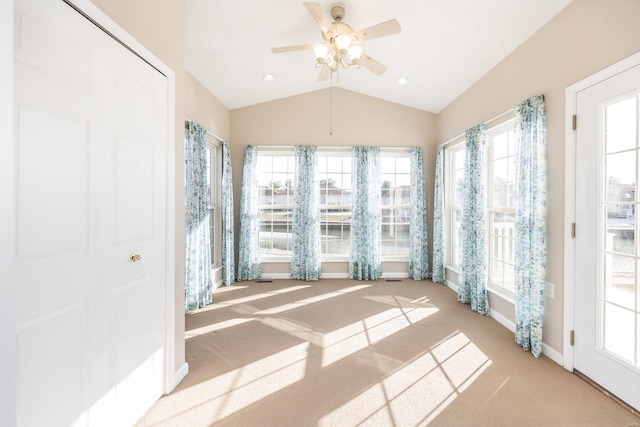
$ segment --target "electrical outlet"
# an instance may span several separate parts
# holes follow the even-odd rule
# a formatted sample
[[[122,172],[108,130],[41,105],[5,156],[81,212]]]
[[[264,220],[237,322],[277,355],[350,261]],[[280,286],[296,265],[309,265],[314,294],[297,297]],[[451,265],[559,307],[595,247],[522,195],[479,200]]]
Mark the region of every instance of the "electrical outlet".
[[[554,299],[554,284],[549,282],[546,282],[545,290],[545,294],[547,298]]]

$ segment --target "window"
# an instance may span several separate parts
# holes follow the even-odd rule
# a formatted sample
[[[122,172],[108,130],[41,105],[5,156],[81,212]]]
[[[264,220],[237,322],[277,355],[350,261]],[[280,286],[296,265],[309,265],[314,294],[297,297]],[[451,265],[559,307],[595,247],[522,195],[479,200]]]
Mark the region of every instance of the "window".
[[[257,171],[259,191],[259,205],[260,255],[263,260],[285,260],[291,257],[292,221],[293,217],[295,160],[293,150],[285,147],[272,151],[266,149],[258,152]],[[321,252],[323,260],[344,260],[350,256],[351,241],[352,191],[352,159],[350,151],[330,150],[318,151],[319,213],[321,232]],[[382,250],[383,258],[407,258],[409,253],[410,181],[410,158],[408,150],[399,150],[381,152],[381,178]]]
[[[409,237],[410,209],[410,175],[411,169],[409,153],[383,153],[381,155],[381,195],[382,251],[382,258],[399,257],[407,257],[409,253],[410,242]]]
[[[516,174],[516,147],[512,123],[508,124],[487,132],[488,151],[487,155],[488,167],[487,205],[488,209],[488,278],[489,284],[515,294],[515,196]]]
[[[321,253],[323,258],[327,259],[346,258],[350,257],[350,248],[352,204],[352,178],[351,173],[352,161],[350,153],[336,153],[320,152],[318,156],[318,169],[320,192]]]
[[[515,200],[517,150],[512,121],[487,131],[487,201],[488,277],[489,285],[495,290],[504,291],[511,296],[515,293]],[[463,141],[446,150],[445,183],[446,200],[445,204],[446,226],[447,264],[456,270],[460,264],[460,242],[463,196],[465,157],[465,146]]]
[[[293,190],[295,164],[293,152],[273,152],[266,151],[258,153],[257,170],[259,193],[259,230],[260,254],[261,258],[282,258],[291,256],[291,232],[293,208]]]
[[[207,184],[209,199],[208,203],[209,215],[210,238],[211,266],[219,265],[220,257],[216,243],[218,240],[218,231],[220,228],[219,224],[218,203],[220,193],[219,191],[221,183],[221,168],[219,163],[221,158],[219,154],[220,147],[208,140],[206,149],[207,161]]]
[[[448,255],[447,264],[454,268],[458,268],[460,264],[460,243],[462,212],[463,189],[464,181],[465,145],[464,141],[447,150],[446,154],[447,162],[445,182],[446,194],[446,227]]]

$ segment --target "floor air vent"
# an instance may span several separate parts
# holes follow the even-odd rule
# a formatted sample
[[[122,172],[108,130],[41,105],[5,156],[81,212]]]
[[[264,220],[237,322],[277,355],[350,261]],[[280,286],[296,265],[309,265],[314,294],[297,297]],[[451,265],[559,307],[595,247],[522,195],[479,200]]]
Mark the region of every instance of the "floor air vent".
[[[256,283],[273,283],[273,280],[269,279],[260,279],[256,280]]]
[[[388,278],[384,280],[387,282],[402,282],[402,279],[396,278]]]

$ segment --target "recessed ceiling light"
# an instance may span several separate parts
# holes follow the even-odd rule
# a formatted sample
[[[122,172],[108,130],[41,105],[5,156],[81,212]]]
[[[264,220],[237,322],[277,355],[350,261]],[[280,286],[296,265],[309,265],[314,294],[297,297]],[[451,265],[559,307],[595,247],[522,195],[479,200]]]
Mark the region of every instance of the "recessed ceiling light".
[[[408,80],[406,78],[402,77],[398,77],[396,80],[396,83],[400,85],[404,85],[408,84]]]
[[[275,77],[274,76],[273,74],[267,74],[262,77],[263,81],[268,82],[269,82],[273,81]]]

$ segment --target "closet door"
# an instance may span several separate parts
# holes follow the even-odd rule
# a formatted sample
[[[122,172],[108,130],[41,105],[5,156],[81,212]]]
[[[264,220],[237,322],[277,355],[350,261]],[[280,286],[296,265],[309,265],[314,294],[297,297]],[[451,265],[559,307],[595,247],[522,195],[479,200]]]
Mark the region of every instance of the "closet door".
[[[16,218],[16,311],[18,366],[18,423],[25,426],[132,425],[162,394],[164,354],[165,230],[165,206],[167,131],[167,79],[61,0],[22,0],[15,3],[15,71]]]

